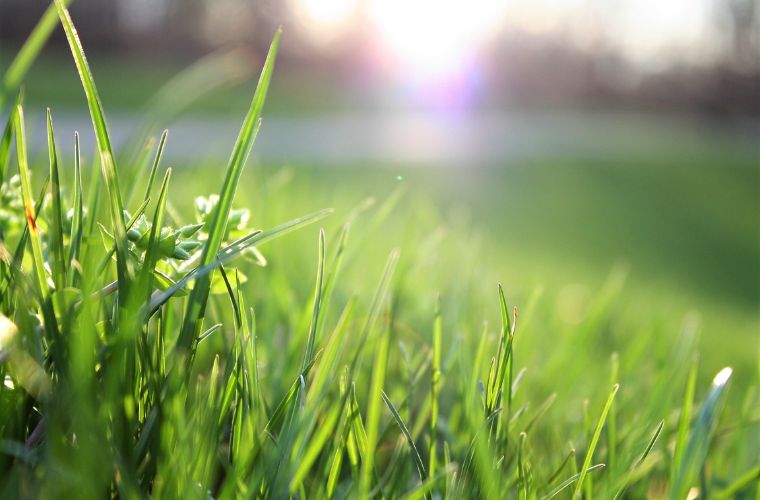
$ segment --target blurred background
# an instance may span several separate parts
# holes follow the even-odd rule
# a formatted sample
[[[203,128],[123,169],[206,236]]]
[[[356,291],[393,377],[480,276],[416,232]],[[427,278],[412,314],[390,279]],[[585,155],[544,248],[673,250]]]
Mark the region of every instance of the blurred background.
[[[246,178],[253,184],[286,168],[305,186],[292,207],[351,206],[367,196],[382,197],[402,186],[408,198],[431,198],[439,219],[453,228],[476,228],[479,247],[476,263],[526,297],[536,285],[549,290],[562,317],[576,322],[596,290],[625,268],[630,272],[624,296],[632,318],[651,313],[681,317],[695,307],[702,312],[710,345],[750,364],[757,358],[760,318],[760,6],[756,0],[295,0],[74,0],[70,8],[89,58],[116,142],[125,150],[169,127],[166,159],[182,173],[222,169],[249,101],[267,47],[278,25],[283,27],[282,47],[253,156],[258,168]],[[57,30],[25,81],[26,99],[32,113],[37,156],[44,157],[43,109],[51,106],[60,138],[82,130],[84,151],[95,151],[82,91],[61,30]],[[0,68],[5,68],[49,3],[35,0],[0,0]],[[739,354],[725,345],[724,338],[756,346]],[[406,212],[405,225],[425,218],[417,212]],[[58,146],[67,155],[72,146],[64,143]]]

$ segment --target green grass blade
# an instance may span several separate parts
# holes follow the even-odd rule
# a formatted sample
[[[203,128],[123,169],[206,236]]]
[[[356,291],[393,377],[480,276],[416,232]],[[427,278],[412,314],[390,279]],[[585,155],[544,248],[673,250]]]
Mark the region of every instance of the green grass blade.
[[[579,498],[584,481],[592,460],[594,452],[606,420],[606,419],[620,386],[617,383],[613,388],[605,404],[600,417],[598,421],[593,435],[588,447],[580,473],[573,495],[574,498]]]
[[[580,473],[578,473],[570,477],[564,481],[553,490],[545,496],[542,500],[548,500],[555,497],[560,493],[577,481],[583,476],[596,471],[604,468],[606,466],[603,464],[597,464],[584,470]],[[576,485],[576,492],[578,489]]]
[[[691,364],[689,371],[678,423],[673,459],[671,466],[670,485],[675,482],[677,472],[680,468],[686,448],[695,392],[698,367],[698,359],[696,355]]]
[[[124,206],[118,183],[118,177],[115,159],[101,102],[95,85],[94,80],[73,22],[63,0],[54,0],[78,71],[86,97],[92,120],[99,152],[101,169],[107,188],[117,256],[117,271],[120,294],[128,295],[130,276],[128,265],[128,255],[126,231],[123,215]]]
[[[323,229],[320,229],[319,235],[318,254],[318,263],[314,295],[313,313],[305,351],[301,366],[301,372],[304,368],[309,362],[313,356],[320,317],[323,289],[323,282],[325,262],[325,234]]]
[[[29,237],[29,227],[28,224],[24,226],[23,232],[14,252],[12,262],[17,263],[20,267],[23,257]],[[46,177],[36,199],[37,200],[34,206],[37,212],[41,212],[45,206],[46,194],[49,183],[49,177]]]
[[[29,69],[58,23],[58,17],[55,5],[51,4],[47,9],[34,28],[32,32],[17,53],[14,59],[4,73],[2,84],[0,90],[0,113],[3,110],[7,97],[16,92]],[[70,4],[71,0],[63,0],[64,5]]]
[[[648,444],[641,456],[629,471],[623,484],[615,495],[614,499],[621,498],[629,484],[632,476],[635,471],[645,460],[650,453],[659,437],[664,426],[664,419],[659,424]]]
[[[143,198],[143,201],[149,199],[157,171],[160,164],[168,135],[168,130],[164,130],[159,140],[153,162],[151,164]],[[130,184],[125,202],[127,206],[129,206],[137,185],[137,183],[134,179]],[[146,148],[152,149],[152,143],[155,142],[155,138],[150,138],[149,142],[146,146]],[[141,162],[136,162],[142,167],[142,160],[147,162],[147,159],[143,160],[141,155]]]
[[[155,267],[160,255],[159,242],[161,228],[163,227],[168,189],[172,171],[170,167],[166,171],[163,179],[159,196],[155,209],[148,245],[146,250],[139,281],[139,287],[141,294],[147,297],[152,287],[152,279]]]
[[[732,369],[726,367],[714,377],[711,389],[694,424],[685,452],[674,482],[671,486],[668,498],[674,500],[685,498],[689,490],[697,479],[698,474],[706,459],[710,444],[710,440],[719,415],[722,400],[732,374]],[[700,493],[706,496],[709,492],[703,491]]]
[[[752,468],[743,474],[727,487],[713,496],[714,499],[719,500],[730,498],[733,498],[736,493],[754,482],[757,484],[760,479],[760,465],[759,465]]]
[[[48,237],[48,243],[52,259],[52,275],[53,281],[57,290],[62,290],[65,283],[65,267],[63,233],[63,214],[60,190],[60,182],[58,160],[54,136],[52,118],[49,107],[47,110],[47,131],[50,173],[52,202],[52,216],[49,222]]]
[[[23,94],[19,92],[14,105],[10,111],[0,142],[0,185],[4,182],[8,164],[13,138],[14,127],[16,110],[18,105],[22,102]]]
[[[436,301],[433,325],[433,354],[431,376],[431,392],[430,396],[431,400],[430,433],[429,470],[429,476],[434,477],[437,471],[437,455],[439,406],[439,402],[441,387],[441,359],[442,327],[441,306],[440,295]]]
[[[334,406],[320,424],[317,430],[309,441],[309,445],[305,452],[300,458],[298,465],[290,484],[289,489],[291,493],[295,492],[300,486],[325,446],[325,444],[330,437],[341,413],[341,406]]]
[[[379,437],[380,415],[382,396],[382,390],[385,380],[390,340],[390,325],[387,325],[384,331],[380,334],[376,348],[369,391],[367,396],[368,400],[366,427],[367,440],[366,445],[366,451],[363,457],[359,487],[360,496],[366,498],[369,494],[375,474],[375,458]]]
[[[423,483],[427,479],[428,475],[422,459],[412,436],[402,418],[395,407],[390,400],[386,393],[382,390],[381,394],[384,401],[391,412],[395,421],[398,425],[405,437],[409,446],[420,479]]]
[[[348,378],[352,379],[360,358],[361,353],[371,330],[374,326],[389,290],[391,282],[400,253],[399,249],[394,249],[390,253],[380,282],[376,290],[365,322],[359,337],[359,347],[354,354],[349,370]]]
[[[22,197],[27,223],[29,238],[31,244],[34,269],[38,291],[42,297],[47,297],[49,292],[39,231],[36,222],[37,216],[31,192],[31,177],[28,165],[23,106],[19,104],[16,108],[15,119],[15,126],[18,167],[21,180]]]
[[[83,231],[83,198],[81,172],[81,159],[79,134],[75,131],[74,138],[74,186],[73,215],[71,229],[66,285],[70,287],[75,284],[76,270],[80,258],[80,254]]]
[[[278,29],[271,44],[258,84],[229,161],[225,178],[214,213],[207,231],[208,239],[203,249],[200,260],[201,267],[210,265],[216,258],[226,231],[227,221],[241,173],[251,150],[260,125],[260,117],[273,71],[281,30]],[[189,298],[181,331],[177,343],[177,350],[184,351],[188,350],[197,333],[204,315],[211,282],[208,274],[198,278]]]

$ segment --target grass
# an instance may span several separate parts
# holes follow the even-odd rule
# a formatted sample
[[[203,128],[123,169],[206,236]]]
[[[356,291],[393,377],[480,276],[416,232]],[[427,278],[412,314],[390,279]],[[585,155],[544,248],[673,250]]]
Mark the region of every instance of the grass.
[[[11,108],[0,148],[0,312],[0,491],[4,497],[375,497],[660,498],[756,496],[758,404],[756,325],[720,330],[740,344],[694,356],[700,346],[694,321],[657,304],[670,296],[646,289],[646,302],[630,302],[622,293],[622,273],[614,271],[582,302],[547,285],[545,291],[495,286],[505,266],[540,265],[549,254],[521,255],[518,249],[532,234],[520,219],[520,210],[548,210],[548,206],[515,197],[513,210],[505,211],[498,192],[481,191],[483,210],[509,216],[468,218],[440,213],[441,200],[417,187],[413,171],[374,199],[365,199],[348,173],[317,170],[289,183],[284,170],[243,173],[258,127],[277,49],[276,35],[218,191],[208,195],[209,171],[164,169],[160,154],[167,137],[162,135],[153,157],[113,151],[96,86],[63,0],[54,2],[74,57],[99,143],[94,165],[84,165],[77,146],[72,160],[59,157],[52,112],[48,121],[48,166],[27,162],[23,98]],[[707,226],[748,231],[746,222],[719,213]],[[748,281],[724,288],[735,301],[752,300],[753,287]],[[552,237],[576,246],[574,252],[595,256],[580,243],[560,232]],[[752,260],[751,234],[732,240]],[[607,172],[608,186],[624,183],[623,173]],[[499,238],[483,238],[482,227],[499,226]],[[563,279],[567,260],[546,267]],[[567,181],[589,176],[592,170],[570,171]],[[329,192],[336,194],[333,210],[322,210]],[[457,193],[467,197],[467,183],[458,184]],[[491,252],[478,242],[499,242]],[[687,184],[683,200],[693,201]],[[594,199],[574,200],[592,207]],[[725,362],[736,369],[714,369]]]

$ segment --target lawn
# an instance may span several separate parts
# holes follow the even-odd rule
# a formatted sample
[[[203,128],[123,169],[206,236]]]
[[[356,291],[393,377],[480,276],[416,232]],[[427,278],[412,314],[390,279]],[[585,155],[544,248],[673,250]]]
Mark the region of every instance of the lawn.
[[[323,165],[246,165],[272,71],[277,37],[228,164],[185,164],[168,171],[157,146],[142,160],[113,151],[92,78],[62,1],[56,1],[81,77],[98,142],[98,162],[84,153],[71,159],[50,146],[50,161],[28,163],[24,104],[11,108],[0,152],[0,258],[0,492],[6,497],[366,497],[614,498],[754,497],[759,494],[758,290],[758,169],[756,151],[721,137],[626,155],[547,156],[479,169],[382,165],[330,168]],[[55,134],[55,108],[48,130],[56,145],[70,139]]]

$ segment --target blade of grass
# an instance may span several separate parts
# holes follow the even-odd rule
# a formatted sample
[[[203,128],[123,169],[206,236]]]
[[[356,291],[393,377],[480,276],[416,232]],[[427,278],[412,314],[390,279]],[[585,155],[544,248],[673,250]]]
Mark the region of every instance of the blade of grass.
[[[698,364],[698,358],[695,356],[691,364],[687,379],[683,402],[680,411],[672,464],[671,465],[670,484],[674,484],[676,477],[677,471],[680,470],[687,444],[689,427],[693,405],[694,396],[696,388],[696,383]]]
[[[9,114],[0,143],[0,185],[4,182],[6,172],[12,144],[15,122],[15,117],[17,106],[23,101],[23,92],[19,92],[17,96],[14,104]]]
[[[586,475],[588,474],[604,468],[606,466],[603,464],[597,464],[593,466],[583,470],[583,471],[572,476],[564,481],[542,499],[543,500],[548,500],[556,496],[570,486],[575,482],[579,480],[582,475]]]
[[[702,467],[707,457],[712,433],[717,422],[720,409],[720,405],[732,374],[732,368],[726,367],[714,377],[711,390],[704,402],[694,425],[678,471],[674,482],[671,486],[668,498],[674,500],[685,498],[689,490],[697,478],[699,471]],[[708,491],[702,491],[701,495],[708,496]]]
[[[297,468],[290,483],[289,489],[291,493],[296,492],[302,482],[306,477],[320,453],[321,453],[335,426],[341,413],[340,406],[334,406],[328,413],[310,440],[308,447],[305,452],[300,458]]]
[[[720,500],[734,497],[735,494],[747,486],[754,482],[757,483],[760,479],[760,465],[759,465],[752,468],[743,474],[727,487],[713,496],[713,499]]]
[[[20,103],[16,108],[15,119],[15,126],[18,167],[21,180],[22,196],[30,241],[32,249],[33,264],[38,290],[42,297],[46,297],[50,294],[46,275],[40,237],[36,222],[37,215],[35,211],[34,201],[31,194],[31,182],[27,156],[27,152],[23,108]]]
[[[615,495],[614,500],[621,498],[629,484],[632,476],[635,471],[644,461],[650,453],[659,437],[664,426],[664,420],[661,420],[658,426],[644,451],[641,456],[628,473],[623,484]]]
[[[573,498],[579,497],[582,489],[585,478],[592,461],[593,455],[606,419],[620,386],[617,383],[613,388],[605,404],[588,447],[584,461],[573,494]]]
[[[52,208],[52,215],[48,232],[48,242],[50,251],[52,258],[52,274],[53,282],[57,290],[62,290],[65,282],[65,268],[63,234],[63,214],[60,191],[60,182],[58,160],[54,136],[52,118],[49,107],[47,110],[47,130],[50,176],[51,182]]]
[[[435,477],[437,470],[437,456],[439,405],[439,401],[441,386],[441,347],[442,327],[441,306],[440,295],[436,300],[433,325],[433,356],[431,374],[431,394],[430,435],[429,468],[429,476]]]
[[[420,480],[424,483],[428,476],[424,463],[415,443],[405,423],[385,392],[381,391],[382,398],[391,412],[395,421],[398,425],[405,437],[409,446]]]
[[[66,285],[70,287],[74,286],[75,282],[77,264],[80,259],[80,254],[83,230],[83,199],[81,173],[81,162],[79,134],[75,131],[74,138],[74,186],[73,215],[71,228],[69,252],[68,259],[69,265],[67,271]]]
[[[128,265],[128,255],[126,231],[123,215],[124,206],[118,183],[118,177],[115,159],[101,102],[95,85],[94,80],[77,33],[68,10],[63,0],[54,0],[63,27],[83,86],[91,116],[100,155],[101,171],[107,187],[117,257],[117,273],[119,284],[119,293],[128,296],[130,273]]]
[[[168,135],[168,130],[164,130],[159,140],[154,160],[151,165],[143,199],[143,201],[149,199],[150,195],[158,168],[163,155],[163,153]],[[129,204],[135,189],[136,182],[133,182],[126,199],[126,203]]]
[[[139,279],[139,285],[140,295],[144,296],[147,301],[148,297],[152,288],[152,279],[154,274],[154,270],[160,256],[159,241],[161,229],[163,226],[165,215],[165,210],[169,183],[172,171],[170,167],[166,171],[163,179],[159,196],[155,209],[150,233],[149,242],[145,254]]]
[[[227,228],[227,221],[241,173],[251,150],[260,125],[260,118],[273,70],[281,33],[279,28],[274,36],[256,89],[228,164],[224,182],[208,229],[208,238],[201,254],[200,267],[208,266],[215,260]],[[181,352],[188,350],[197,334],[205,312],[206,303],[210,289],[210,276],[205,275],[198,278],[188,301],[184,319],[176,347]]]
[[[360,497],[368,498],[372,485],[372,481],[375,476],[375,456],[379,439],[379,431],[382,389],[385,379],[390,341],[390,325],[387,324],[378,339],[378,344],[376,348],[368,397],[368,402],[366,424],[367,439],[366,446],[366,451],[363,458],[360,477],[359,490]]]
[[[312,358],[315,346],[316,338],[318,332],[317,328],[319,324],[323,287],[323,282],[325,262],[325,234],[323,229],[320,229],[319,235],[318,254],[318,262],[314,296],[313,313],[305,351],[301,366],[301,372]]]

